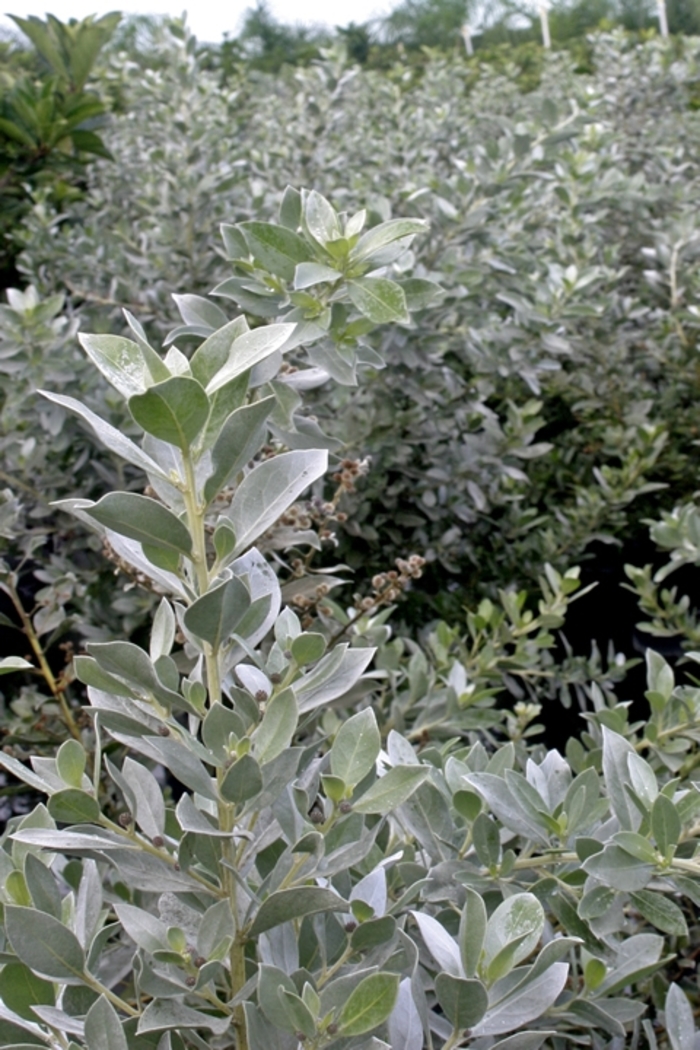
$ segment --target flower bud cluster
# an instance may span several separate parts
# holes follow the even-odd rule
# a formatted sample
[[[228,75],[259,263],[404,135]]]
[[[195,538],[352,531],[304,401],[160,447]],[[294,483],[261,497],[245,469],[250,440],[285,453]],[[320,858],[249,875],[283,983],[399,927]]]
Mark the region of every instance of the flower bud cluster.
[[[384,604],[388,604],[397,600],[412,580],[421,578],[425,559],[419,555],[413,554],[406,559],[397,558],[395,562],[396,569],[375,575],[372,579],[372,594],[364,597],[355,594],[355,608],[362,611],[369,611]]]

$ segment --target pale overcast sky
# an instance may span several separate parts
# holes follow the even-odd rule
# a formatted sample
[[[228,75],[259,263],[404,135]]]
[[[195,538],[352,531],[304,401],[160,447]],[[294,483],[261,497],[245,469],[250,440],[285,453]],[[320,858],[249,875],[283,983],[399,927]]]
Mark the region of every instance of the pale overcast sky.
[[[270,7],[277,19],[286,23],[301,23],[345,26],[352,21],[360,23],[386,13],[399,4],[398,0],[335,0],[331,3],[326,0],[270,0]],[[43,18],[48,11],[64,22],[71,17],[82,18],[90,14],[102,14],[115,10],[131,13],[180,15],[186,6],[186,0],[180,6],[177,0],[134,0],[111,3],[107,0],[6,0],[8,13],[24,17],[35,15]],[[207,42],[219,41],[226,30],[233,33],[239,28],[243,14],[248,7],[254,6],[255,0],[198,0],[188,8],[188,24],[200,41]],[[14,26],[6,17],[0,17],[0,26]]]

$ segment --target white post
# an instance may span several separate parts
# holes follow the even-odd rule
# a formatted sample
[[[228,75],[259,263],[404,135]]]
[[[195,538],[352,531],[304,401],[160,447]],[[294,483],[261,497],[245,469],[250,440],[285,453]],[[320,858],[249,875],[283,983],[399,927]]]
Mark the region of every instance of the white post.
[[[657,0],[658,17],[659,21],[660,33],[662,37],[668,37],[669,34],[667,16],[665,0]]]
[[[551,41],[548,18],[548,8],[546,2],[541,2],[539,5],[539,11],[541,24],[543,45],[547,49],[551,49]],[[659,0],[659,3],[663,3],[663,0]]]
[[[463,24],[461,31],[464,41],[466,52],[468,56],[472,56],[474,53],[471,31],[468,24]]]

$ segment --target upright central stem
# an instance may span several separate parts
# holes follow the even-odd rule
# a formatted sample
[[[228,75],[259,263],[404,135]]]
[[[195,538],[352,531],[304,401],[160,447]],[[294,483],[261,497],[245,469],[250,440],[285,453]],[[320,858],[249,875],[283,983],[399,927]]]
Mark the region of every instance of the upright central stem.
[[[209,587],[209,574],[206,549],[205,514],[205,507],[199,503],[194,466],[191,456],[188,452],[183,454],[186,487],[183,495],[186,511],[189,531],[192,539],[192,558],[198,594],[200,596],[206,593]],[[204,642],[204,652],[210,705],[221,702],[221,686],[218,653],[214,652],[209,644]]]
[[[228,832],[231,836],[222,840],[222,855],[227,864],[222,865],[221,872],[222,887],[229,900],[236,930],[230,953],[230,977],[232,998],[238,993],[245,983],[245,938],[240,935],[236,883],[229,865],[235,864],[235,853],[232,833],[234,824],[234,806],[220,799],[218,806],[218,821],[220,830]],[[184,497],[188,526],[192,540],[192,560],[198,596],[205,594],[209,588],[210,582],[206,548],[205,506],[199,501],[193,460],[189,452],[184,452],[185,488]],[[204,651],[209,699],[209,707],[221,701],[221,680],[218,651],[214,651],[209,643],[204,642]],[[240,1003],[234,1010],[233,1022],[236,1033],[236,1050],[248,1050],[248,1045],[244,1007]],[[220,769],[216,772],[219,787],[223,779],[224,771]]]

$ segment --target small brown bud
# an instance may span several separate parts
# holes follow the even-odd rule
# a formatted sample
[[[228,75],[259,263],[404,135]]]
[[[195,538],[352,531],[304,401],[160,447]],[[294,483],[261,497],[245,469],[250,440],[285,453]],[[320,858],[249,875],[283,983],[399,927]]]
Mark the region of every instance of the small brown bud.
[[[126,828],[130,826],[133,822],[133,817],[131,813],[127,811],[120,814],[118,818],[118,822],[122,827]]]
[[[332,1023],[327,1026],[327,1033],[332,1036],[338,1033],[338,1024]]]
[[[356,929],[358,924],[354,921],[348,921],[344,927],[345,931],[350,934]]]
[[[173,863],[173,870],[177,872],[181,871],[181,868],[178,862]]]
[[[186,977],[185,982],[188,987],[193,988],[196,984],[196,978],[191,975]]]
[[[352,810],[352,804],[346,800],[342,800],[339,805],[339,811],[343,814],[349,814]]]
[[[264,703],[267,698],[267,694],[265,690],[260,689],[255,692],[255,697],[256,702],[260,703]]]
[[[163,836],[157,835],[152,838],[152,845],[157,848],[162,848],[164,845],[164,841]]]
[[[193,965],[198,968],[200,968],[205,965],[206,961],[207,961],[205,957],[198,955],[193,958]]]
[[[166,737],[170,735],[170,730],[168,726],[162,724],[158,726],[158,735],[162,737]]]
[[[274,671],[270,676],[270,681],[274,684],[279,684],[282,680],[282,675]]]

